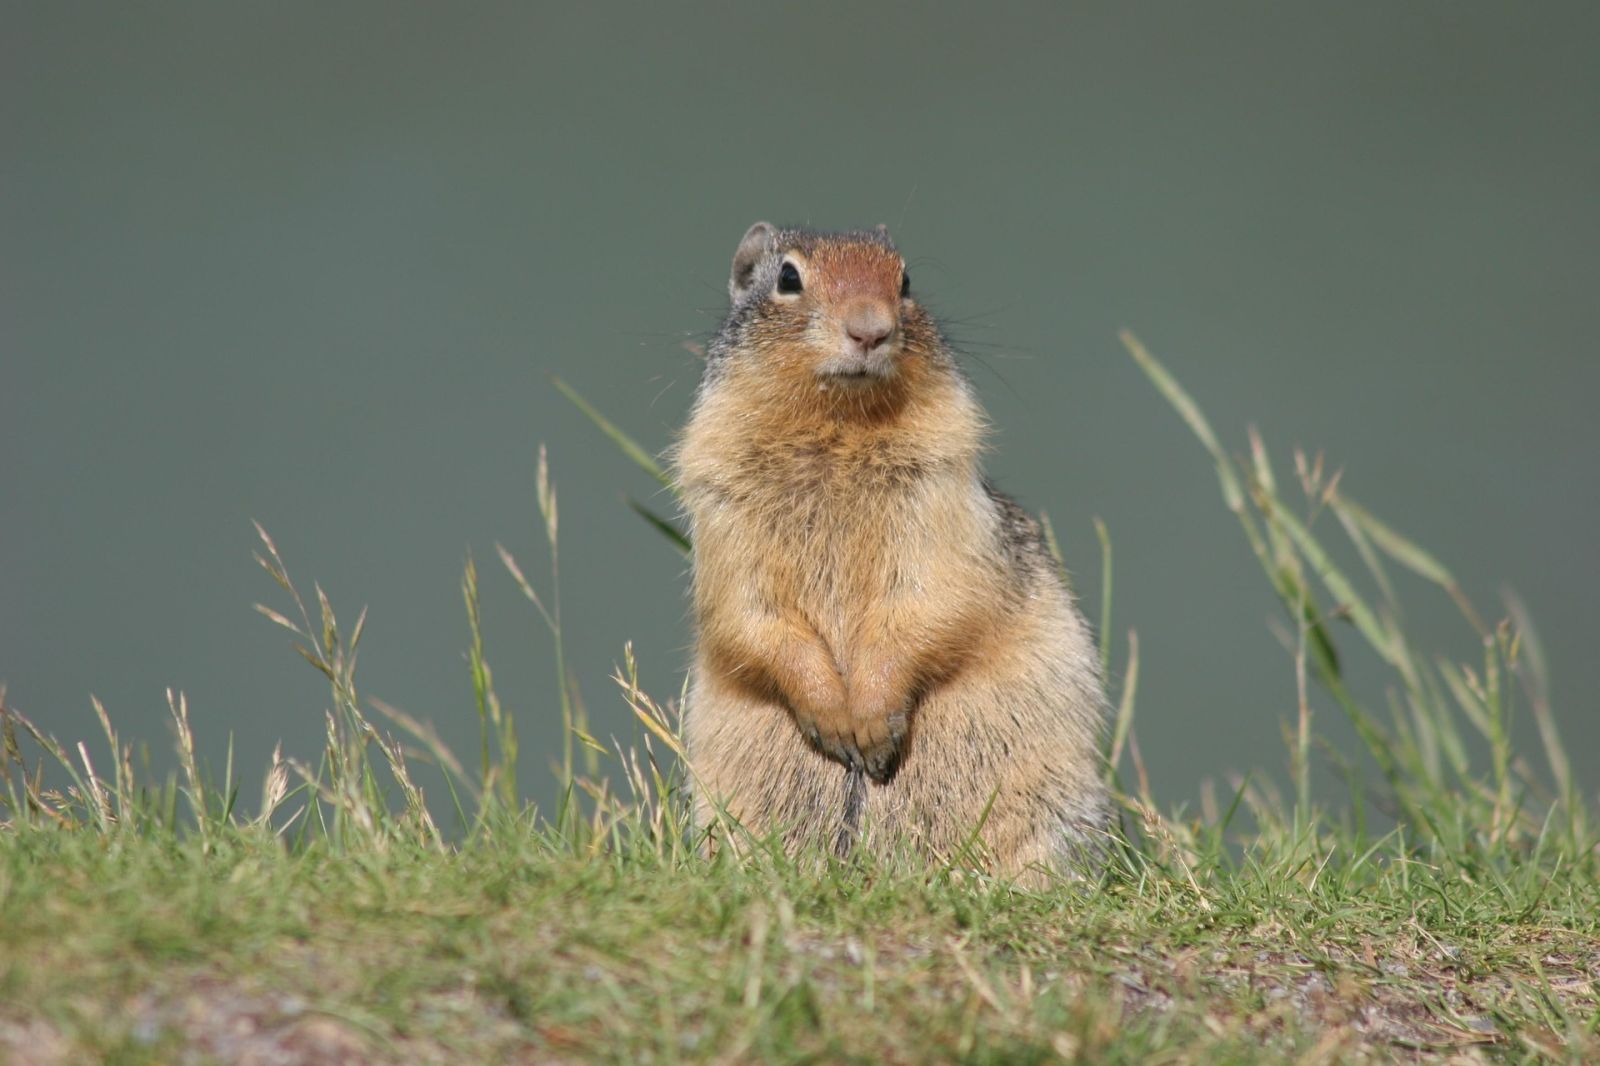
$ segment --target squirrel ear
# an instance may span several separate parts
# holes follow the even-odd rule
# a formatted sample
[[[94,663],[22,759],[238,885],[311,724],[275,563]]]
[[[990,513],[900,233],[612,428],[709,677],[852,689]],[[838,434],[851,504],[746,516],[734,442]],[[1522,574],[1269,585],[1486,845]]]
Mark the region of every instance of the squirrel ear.
[[[773,250],[776,242],[776,229],[764,220],[751,226],[742,239],[734,255],[729,284],[730,298],[738,300],[749,288],[755,268],[761,258]]]

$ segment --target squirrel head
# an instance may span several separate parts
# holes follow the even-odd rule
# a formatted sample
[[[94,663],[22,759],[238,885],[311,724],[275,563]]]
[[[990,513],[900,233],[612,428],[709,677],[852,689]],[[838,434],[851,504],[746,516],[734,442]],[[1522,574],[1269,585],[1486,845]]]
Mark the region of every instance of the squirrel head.
[[[713,359],[748,361],[802,389],[865,398],[874,393],[902,388],[916,363],[944,358],[944,349],[933,319],[914,299],[904,261],[882,225],[872,230],[834,233],[778,228],[760,221],[748,230],[734,254],[729,284],[732,307],[712,350]]]

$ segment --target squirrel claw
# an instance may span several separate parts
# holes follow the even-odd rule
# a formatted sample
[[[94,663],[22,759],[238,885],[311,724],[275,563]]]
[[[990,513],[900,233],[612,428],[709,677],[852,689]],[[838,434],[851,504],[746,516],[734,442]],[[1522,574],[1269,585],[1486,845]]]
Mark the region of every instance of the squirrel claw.
[[[866,733],[858,732],[854,735],[823,730],[815,720],[797,716],[797,724],[804,739],[818,752],[852,770],[862,772],[875,783],[882,784],[892,779],[899,767],[908,730],[908,715],[897,711],[881,722],[877,728]]]
[[[825,753],[852,770],[861,770],[864,766],[864,761],[862,753],[854,744],[837,741],[825,748]]]
[[[901,711],[887,717],[888,735],[868,748],[865,753],[865,772],[875,783],[884,784],[891,780],[899,766],[907,733],[907,716]]]
[[[878,784],[887,784],[894,775],[894,771],[898,770],[906,733],[901,731],[887,740],[866,750],[866,766],[867,776]]]
[[[899,762],[899,747],[884,746],[874,750],[866,758],[865,772],[872,781],[879,784],[887,783],[893,776]]]
[[[834,735],[824,735],[815,722],[803,721],[800,725],[801,732],[808,743],[823,755],[836,761],[853,770],[863,769],[864,762],[860,751],[853,742]]]

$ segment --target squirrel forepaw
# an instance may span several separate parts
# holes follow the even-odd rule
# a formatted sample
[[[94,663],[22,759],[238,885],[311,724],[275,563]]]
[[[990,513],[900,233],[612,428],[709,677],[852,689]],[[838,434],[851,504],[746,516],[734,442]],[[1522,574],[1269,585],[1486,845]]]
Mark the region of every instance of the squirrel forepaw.
[[[903,711],[896,711],[869,725],[867,729],[857,728],[856,742],[861,751],[865,771],[870,779],[879,784],[885,783],[893,777],[899,766],[908,729],[908,715]]]
[[[893,777],[899,766],[908,729],[909,717],[905,710],[851,724],[822,722],[814,718],[796,713],[795,720],[801,734],[818,752],[850,769],[863,771],[874,783],[884,784]]]
[[[825,723],[796,712],[795,720],[801,734],[809,744],[822,754],[854,770],[863,770],[866,766],[862,752],[849,731],[836,728],[843,723]],[[824,728],[831,725],[835,728]]]

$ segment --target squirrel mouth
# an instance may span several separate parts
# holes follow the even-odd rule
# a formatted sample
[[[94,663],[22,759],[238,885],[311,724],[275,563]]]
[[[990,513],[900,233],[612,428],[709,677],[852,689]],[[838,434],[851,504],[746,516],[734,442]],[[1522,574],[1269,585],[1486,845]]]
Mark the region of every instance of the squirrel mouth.
[[[837,383],[844,386],[863,386],[885,381],[894,376],[896,367],[893,359],[865,358],[832,359],[816,369],[816,375],[822,382],[824,387],[831,383]]]
[[[821,388],[825,390],[831,387],[838,387],[848,389],[864,389],[887,381],[892,375],[892,371],[867,368],[846,369],[825,371],[818,374]]]

